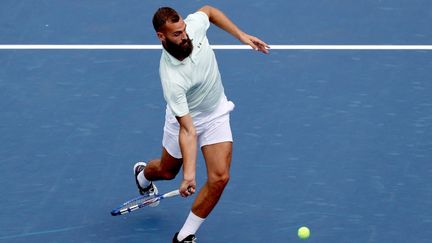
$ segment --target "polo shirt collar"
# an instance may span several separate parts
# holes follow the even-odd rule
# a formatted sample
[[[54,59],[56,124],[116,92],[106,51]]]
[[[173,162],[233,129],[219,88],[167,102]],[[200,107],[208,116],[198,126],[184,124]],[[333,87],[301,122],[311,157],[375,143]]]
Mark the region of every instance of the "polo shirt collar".
[[[182,61],[179,60],[173,56],[167,51],[163,47],[163,52],[164,52],[167,59],[172,65],[177,66],[181,64],[186,64],[187,60],[189,59],[194,63],[196,63],[196,59],[194,54],[195,52],[195,47],[194,47],[191,54]]]

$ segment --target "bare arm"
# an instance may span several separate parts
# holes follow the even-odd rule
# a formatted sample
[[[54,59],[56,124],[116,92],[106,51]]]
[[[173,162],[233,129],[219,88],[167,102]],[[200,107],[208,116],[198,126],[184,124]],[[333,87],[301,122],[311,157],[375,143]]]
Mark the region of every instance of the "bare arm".
[[[183,158],[183,180],[180,186],[180,192],[182,196],[189,196],[195,192],[196,182],[195,178],[196,174],[197,143],[197,137],[195,128],[193,124],[192,118],[189,114],[182,117],[176,117],[178,121],[180,126],[179,135],[179,142],[181,151]]]
[[[229,33],[238,39],[243,43],[249,45],[254,49],[262,52],[267,54],[269,47],[266,43],[256,37],[250,35],[245,33],[238,28],[225,14],[218,9],[207,5],[197,10],[203,12],[209,16],[210,22]]]

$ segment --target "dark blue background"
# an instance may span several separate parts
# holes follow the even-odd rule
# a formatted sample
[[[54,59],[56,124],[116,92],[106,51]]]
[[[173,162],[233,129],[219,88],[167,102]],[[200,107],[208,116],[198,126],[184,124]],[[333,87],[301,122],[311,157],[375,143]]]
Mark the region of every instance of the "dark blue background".
[[[218,206],[198,232],[198,242],[297,242],[296,229],[305,224],[312,232],[310,242],[430,242],[432,221],[432,159],[432,52],[422,51],[272,51],[269,56],[245,50],[216,50],[227,96],[237,104],[231,120],[235,140],[231,182]],[[163,100],[158,74],[160,50],[1,50],[0,59],[0,242],[168,242],[184,222],[193,199],[168,199],[156,208],[145,209],[123,217],[112,217],[109,213],[113,206],[137,194],[131,170],[134,162],[159,157],[165,104]],[[284,1],[259,2],[243,1],[101,1],[11,1],[0,3],[0,44],[158,44],[150,21],[156,7],[166,5],[175,6],[184,16],[206,3],[220,8],[244,30],[272,44],[432,44],[432,4],[428,1]],[[238,44],[237,40],[212,26],[208,34],[212,44]],[[178,178],[174,181],[157,183],[162,192],[178,187]],[[198,166],[198,184],[205,182],[205,167],[201,157]]]

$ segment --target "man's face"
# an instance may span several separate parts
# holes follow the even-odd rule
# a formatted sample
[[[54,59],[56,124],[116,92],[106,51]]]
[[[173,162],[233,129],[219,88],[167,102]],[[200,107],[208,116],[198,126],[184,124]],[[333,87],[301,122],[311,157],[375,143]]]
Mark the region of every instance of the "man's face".
[[[189,56],[191,54],[193,47],[191,40],[186,32],[186,25],[182,18],[176,23],[168,22],[165,24],[160,32],[156,32],[163,45],[166,50],[177,59],[182,60]]]

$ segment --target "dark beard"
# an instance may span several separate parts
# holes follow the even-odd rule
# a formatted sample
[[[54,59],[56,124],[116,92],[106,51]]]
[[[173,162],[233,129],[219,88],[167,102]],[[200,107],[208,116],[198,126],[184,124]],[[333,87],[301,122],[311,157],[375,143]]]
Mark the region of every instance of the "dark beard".
[[[188,36],[187,39],[182,41],[179,45],[176,44],[172,42],[167,39],[162,43],[164,47],[172,56],[181,61],[183,60],[191,54],[193,49],[192,41]]]

